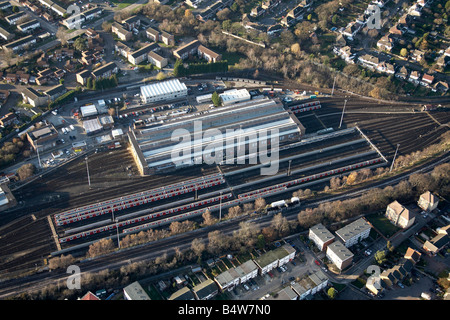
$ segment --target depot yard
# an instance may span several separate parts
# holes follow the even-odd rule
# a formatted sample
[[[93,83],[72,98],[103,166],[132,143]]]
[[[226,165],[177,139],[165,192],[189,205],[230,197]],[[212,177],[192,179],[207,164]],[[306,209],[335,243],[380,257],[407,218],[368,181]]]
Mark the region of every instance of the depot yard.
[[[323,99],[321,108],[295,114],[306,129],[306,134],[300,143],[284,146],[279,153],[280,161],[277,176],[261,176],[259,165],[208,165],[194,166],[176,171],[141,177],[127,143],[114,150],[102,149],[88,155],[87,165],[84,157],[73,160],[52,173],[42,177],[15,192],[16,198],[24,203],[24,212],[32,213],[37,220],[23,220],[37,239],[32,241],[23,236],[18,238],[14,228],[19,225],[13,223],[3,239],[14,243],[19,239],[20,245],[4,247],[4,255],[9,259],[2,269],[9,272],[25,264],[30,266],[41,257],[55,251],[57,246],[46,217],[51,217],[58,240],[97,228],[109,228],[103,231],[62,244],[66,248],[116,234],[116,226],[113,221],[114,217],[122,221],[133,221],[133,223],[119,227],[120,233],[133,227],[146,227],[150,221],[186,214],[198,212],[194,218],[201,217],[201,211],[218,204],[220,194],[225,211],[228,204],[241,204],[242,197],[252,194],[253,200],[259,197],[265,198],[267,203],[291,197],[292,192],[305,187],[323,186],[334,174],[344,174],[360,168],[354,165],[363,163],[365,167],[374,168],[381,165],[386,165],[383,156],[391,160],[397,144],[400,143],[399,154],[407,154],[438,142],[440,135],[448,129],[437,121],[446,121],[446,115],[437,115],[435,120],[427,112],[407,113],[373,113],[355,102],[349,102],[347,111],[342,119],[342,125],[339,129],[342,113],[342,99]],[[87,219],[81,219],[69,225],[57,226],[55,216],[72,208],[76,208],[145,191],[171,186],[189,180],[221,174],[224,180],[219,184],[158,199],[154,202],[123,208],[113,214],[105,210],[105,214]],[[296,182],[275,192],[263,193],[262,189],[276,185],[284,185],[292,181]],[[174,206],[183,208],[174,213],[165,212]],[[158,217],[138,220],[156,213],[165,213]],[[204,202],[194,207],[193,202],[214,199],[209,203]],[[26,262],[19,256],[26,257],[28,252],[33,253]],[[379,149],[380,153],[370,147],[369,140]],[[356,124],[366,136],[355,129]],[[315,132],[326,129],[323,135]],[[87,172],[89,167],[90,187]],[[345,170],[336,172],[340,168]]]

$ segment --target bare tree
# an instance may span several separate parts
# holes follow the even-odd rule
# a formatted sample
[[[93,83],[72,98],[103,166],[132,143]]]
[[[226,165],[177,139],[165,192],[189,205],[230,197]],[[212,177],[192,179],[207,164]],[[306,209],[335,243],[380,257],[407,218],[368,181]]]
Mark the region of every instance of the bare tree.
[[[258,198],[255,200],[254,209],[258,211],[264,209],[266,206],[266,202],[264,198]]]
[[[208,226],[212,225],[216,223],[217,223],[218,219],[214,218],[211,213],[210,210],[206,210],[202,215],[203,219],[203,225]]]

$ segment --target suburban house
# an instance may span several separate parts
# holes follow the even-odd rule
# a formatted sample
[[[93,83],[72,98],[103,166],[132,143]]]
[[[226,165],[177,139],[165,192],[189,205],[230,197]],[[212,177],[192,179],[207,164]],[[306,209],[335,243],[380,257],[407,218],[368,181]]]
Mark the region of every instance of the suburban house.
[[[252,9],[250,13],[250,16],[255,17],[255,18],[258,17],[264,13],[265,13],[265,11],[261,6],[257,6],[253,8]]]
[[[27,12],[21,11],[20,12],[9,15],[4,18],[9,24],[10,25],[16,25],[19,20],[23,18],[28,16]]]
[[[393,64],[385,62],[381,62],[381,63],[377,65],[376,70],[383,73],[390,74],[395,74],[395,69]]]
[[[51,101],[53,101],[60,96],[66,92],[68,92],[67,91],[66,87],[62,84],[59,84],[45,91],[44,92],[45,95],[48,96]]]
[[[394,42],[393,38],[388,35],[385,35],[377,41],[377,47],[381,50],[391,52],[394,46]]]
[[[349,46],[346,46],[342,47],[335,47],[333,50],[335,54],[339,56],[348,63],[354,63],[354,56],[353,49]]]
[[[354,255],[343,243],[337,240],[327,246],[326,255],[340,271],[346,268],[352,264]]]
[[[14,52],[21,51],[19,50],[24,50],[30,47],[37,42],[36,38],[32,34],[27,36],[19,39],[8,43],[3,45],[3,49],[6,50],[11,50]]]
[[[348,40],[353,41],[356,35],[361,29],[363,27],[363,23],[356,21],[351,21],[347,26],[342,32],[342,33]]]
[[[400,79],[405,80],[408,78],[408,69],[404,66],[399,69],[399,71],[395,74],[395,78],[396,77]]]
[[[420,259],[421,255],[421,253],[409,247],[408,248],[404,256],[404,258],[411,261],[414,265],[418,263]]]
[[[202,45],[199,45],[198,48],[198,56],[205,59],[209,62],[216,62],[221,60],[221,54],[219,54],[209,49]]]
[[[41,93],[30,87],[29,88],[25,88],[22,92],[23,102],[31,105],[34,107],[38,107],[43,105],[47,103],[49,101],[48,100],[47,96]]]
[[[11,112],[9,113],[8,113],[0,119],[0,125],[4,127],[9,125],[13,123],[17,120],[17,117],[15,113]]]
[[[195,300],[195,297],[192,291],[186,286],[182,288],[173,293],[168,299],[169,301],[172,300],[184,300],[182,301],[189,300]]]
[[[40,27],[40,22],[37,20],[35,19],[18,25],[17,27],[21,32],[28,33],[32,32],[36,29]]]
[[[328,245],[334,241],[335,237],[333,234],[320,223],[309,229],[309,239],[314,242],[319,249],[321,251],[325,250]]]
[[[147,57],[149,62],[154,65],[160,69],[164,68],[168,63],[168,62],[167,58],[165,58],[153,51],[152,51],[148,53],[148,57]]]
[[[436,209],[440,199],[429,191],[426,192],[420,195],[418,202],[418,206],[423,210],[428,211],[432,211]]]
[[[118,66],[114,63],[116,62],[111,62],[102,66],[95,70],[91,73],[94,78],[104,78],[109,77],[113,74],[116,74],[119,70]]]
[[[424,74],[421,79],[420,84],[423,86],[428,86],[432,85],[432,84],[434,80],[434,76],[428,74]]]
[[[111,27],[111,32],[116,35],[117,35],[118,38],[123,41],[128,41],[130,40],[132,36],[132,32],[131,32],[125,28],[125,27],[120,24],[116,22],[114,22]]]
[[[154,43],[150,43],[139,49],[133,52],[128,54],[128,60],[131,64],[136,65],[137,65],[148,60],[148,53],[159,49],[160,48],[158,44]]]
[[[0,28],[0,37],[4,40],[8,41],[14,38],[15,36],[15,34],[13,33],[8,32],[8,31],[1,27]]]
[[[390,203],[387,207],[385,215],[394,225],[404,229],[408,228],[414,223],[415,219],[415,215],[397,201],[393,201],[395,202]]]
[[[91,75],[91,72],[88,70],[84,70],[76,74],[76,81],[81,84],[86,86],[87,80]]]
[[[232,290],[236,285],[242,284],[253,278],[255,278],[258,274],[258,267],[253,260],[248,260],[248,261],[236,267],[231,268],[223,272],[214,278],[221,291],[228,290]]]
[[[173,35],[165,31],[160,31],[151,27],[149,27],[146,31],[146,36],[156,42],[162,42],[167,45],[171,46],[175,45],[175,39]]]
[[[422,248],[425,252],[427,254],[430,256],[434,256],[440,252],[442,250],[448,245],[450,239],[448,234],[449,226],[445,226],[447,227],[441,228],[437,231],[437,235],[431,239],[426,241],[423,246]]]
[[[368,238],[371,228],[370,224],[363,218],[361,218],[341,228],[335,232],[340,239],[346,247],[350,247],[356,244],[360,241]]]
[[[312,296],[318,292],[326,288],[328,284],[328,279],[326,275],[320,270],[315,272],[310,275],[305,275],[300,279],[292,282],[289,286],[285,287],[279,291],[274,295],[266,299],[268,300],[303,300]]]
[[[196,285],[192,288],[192,291],[197,301],[198,300],[207,300],[211,299],[218,294],[218,288],[216,284],[213,280],[209,279],[208,279]]]
[[[183,60],[187,58],[191,55],[197,54],[198,50],[198,48],[201,44],[199,40],[194,40],[184,45],[173,51],[173,55],[177,58]]]
[[[364,54],[364,55],[358,57],[358,62],[363,66],[373,70],[378,66],[380,62],[378,58],[372,55],[368,54]]]
[[[415,70],[413,71],[411,71],[410,76],[408,80],[408,81],[417,85],[418,83],[419,85],[420,79],[419,81],[420,77],[420,72],[419,72]]]
[[[122,25],[123,26],[129,31],[131,31],[136,28],[136,29],[140,26],[141,20],[139,17],[140,16],[135,15],[121,21]]]

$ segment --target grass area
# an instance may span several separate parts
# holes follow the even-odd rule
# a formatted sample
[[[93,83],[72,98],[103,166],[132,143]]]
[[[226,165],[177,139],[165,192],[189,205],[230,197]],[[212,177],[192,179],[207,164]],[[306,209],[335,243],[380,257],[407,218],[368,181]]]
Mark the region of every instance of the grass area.
[[[385,236],[387,237],[391,236],[400,229],[392,224],[384,215],[383,213],[378,213],[370,215],[366,217],[369,222],[378,230]]]
[[[132,4],[136,3],[138,1],[136,0],[112,0],[112,4],[113,2],[116,6],[117,4],[118,9],[123,9],[127,7]]]

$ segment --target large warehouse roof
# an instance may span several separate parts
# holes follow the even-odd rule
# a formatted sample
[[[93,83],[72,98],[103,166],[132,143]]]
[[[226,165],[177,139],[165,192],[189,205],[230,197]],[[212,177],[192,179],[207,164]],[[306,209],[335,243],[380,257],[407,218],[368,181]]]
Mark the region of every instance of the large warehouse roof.
[[[185,84],[180,82],[178,79],[174,79],[166,81],[152,84],[151,84],[144,86],[141,87],[141,96],[146,97],[150,97],[159,96],[167,94],[171,94],[175,92],[178,92],[183,90],[187,90],[187,88]]]

